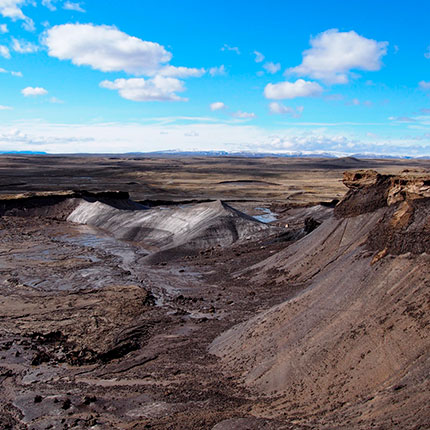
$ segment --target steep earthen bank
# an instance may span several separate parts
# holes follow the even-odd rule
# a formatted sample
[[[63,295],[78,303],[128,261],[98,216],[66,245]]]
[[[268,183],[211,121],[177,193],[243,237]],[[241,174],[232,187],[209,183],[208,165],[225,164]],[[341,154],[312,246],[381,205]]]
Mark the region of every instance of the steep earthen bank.
[[[224,361],[224,371],[240,378],[243,384],[265,399],[264,403],[256,402],[252,412],[257,416],[295,418],[297,423],[311,424],[319,428],[349,428],[411,429],[426,428],[430,420],[428,407],[430,382],[428,378],[430,341],[430,220],[429,176],[403,175],[399,176],[381,175],[370,170],[344,174],[344,183],[350,190],[335,209],[334,216],[305,238],[250,269],[260,283],[270,274],[287,289],[300,285],[295,297],[227,331],[213,342],[210,350]]]

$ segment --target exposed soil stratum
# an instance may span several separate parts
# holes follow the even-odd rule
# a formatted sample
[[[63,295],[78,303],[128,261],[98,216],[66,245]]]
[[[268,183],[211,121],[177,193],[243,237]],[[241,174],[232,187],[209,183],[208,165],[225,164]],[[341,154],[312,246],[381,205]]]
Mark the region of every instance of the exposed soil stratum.
[[[150,200],[125,191],[53,189],[41,190],[10,189],[0,196],[0,429],[193,429],[226,430],[289,429],[430,429],[430,174],[418,170],[392,174],[370,170],[347,170],[343,177],[346,195],[338,195],[342,170],[361,166],[358,160],[320,161],[321,169],[330,169],[329,188],[306,201],[306,190],[290,189],[291,196],[300,191],[299,201],[282,197],[283,176],[274,173],[267,179],[250,175],[215,176],[208,182],[232,187],[229,202],[219,198],[221,187],[203,199],[203,188],[171,200],[168,190],[158,194],[152,184]],[[277,220],[265,223],[254,216],[270,209],[276,213]],[[240,199],[242,185],[259,188]],[[264,187],[276,187],[276,194],[264,197]]]

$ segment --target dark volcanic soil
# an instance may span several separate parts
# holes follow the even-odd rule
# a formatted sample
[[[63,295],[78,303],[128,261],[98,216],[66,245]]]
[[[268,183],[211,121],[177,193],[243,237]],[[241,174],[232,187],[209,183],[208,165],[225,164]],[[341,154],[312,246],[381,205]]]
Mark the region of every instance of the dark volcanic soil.
[[[0,317],[1,343],[0,367],[2,376],[2,428],[113,428],[202,429],[211,428],[226,419],[249,417],[240,424],[266,429],[264,419],[253,424],[254,418],[247,415],[253,399],[231,379],[220,374],[216,359],[206,351],[210,342],[225,329],[289,297],[295,291],[271,284],[251,285],[246,278],[232,278],[232,272],[248,267],[289,244],[288,238],[282,237],[277,230],[256,241],[251,240],[225,249],[214,247],[169,263],[162,261],[155,265],[136,264],[148,252],[137,243],[118,241],[99,230],[45,217],[25,217],[3,216],[1,220],[1,313]],[[288,423],[273,422],[269,428],[289,428]]]
[[[405,284],[395,297],[406,311],[391,315],[382,314],[385,304],[375,301],[371,322],[354,328],[361,314],[358,305],[337,325],[323,313],[340,299],[348,303],[349,268],[362,265],[369,280],[397,274],[389,265],[397,255],[406,266],[425,267],[428,249],[428,198],[419,195],[428,184],[419,182],[396,183],[397,178],[353,173],[345,180],[350,189],[346,199],[333,209],[346,190],[341,181],[342,169],[365,167],[400,170],[404,167],[399,161],[238,159],[155,159],[110,157],[0,157],[0,185],[4,193],[0,202],[0,429],[201,429],[218,430],[374,428],[426,429],[428,384],[424,373],[408,373],[413,366],[401,368],[375,396],[363,388],[369,384],[365,367],[343,360],[345,349],[331,360],[325,345],[345,348],[337,337],[351,339],[347,345],[372,371],[372,381],[378,381],[377,364],[386,360],[390,371],[398,369],[377,347],[372,355],[360,350],[359,340],[388,343],[391,335],[415,340],[407,347],[413,356],[420,335],[420,347],[427,345],[428,280],[426,271],[414,272],[416,299],[403,303],[401,294],[409,294]],[[278,219],[267,226],[241,214],[259,215],[270,208]],[[291,343],[290,337],[309,325],[318,341],[303,344],[306,332]],[[253,370],[261,365],[276,375],[261,389],[266,377],[255,377]],[[297,316],[298,326],[285,324],[296,305],[303,315]],[[221,335],[226,350],[208,352]],[[313,303],[322,304],[324,312],[307,306],[312,294],[319,294]],[[424,350],[417,359],[425,372],[428,355]],[[426,162],[409,161],[408,169],[428,167]],[[361,305],[367,301],[385,288],[358,298]],[[296,377],[303,366],[310,366],[303,379]],[[333,376],[341,365],[342,386]],[[67,191],[85,188],[105,194]],[[341,254],[332,272],[326,268]],[[344,246],[348,226],[352,240]],[[391,413],[396,404],[403,408],[399,414]],[[314,279],[323,279],[323,287],[315,286]],[[113,193],[106,190],[131,192],[131,201],[126,193]],[[45,191],[28,196],[17,193]],[[229,204],[213,201],[221,197]],[[385,413],[395,417],[388,423]],[[337,223],[345,227],[330,230]]]

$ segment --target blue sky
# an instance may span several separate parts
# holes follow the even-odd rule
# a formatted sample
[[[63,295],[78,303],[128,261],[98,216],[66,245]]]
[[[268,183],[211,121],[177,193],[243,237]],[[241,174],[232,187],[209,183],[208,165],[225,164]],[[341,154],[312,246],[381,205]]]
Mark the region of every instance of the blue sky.
[[[0,150],[27,150],[60,153],[85,152],[120,152],[170,150],[220,150],[295,153],[372,154],[430,156],[430,34],[428,23],[430,3],[426,1],[310,1],[306,2],[280,1],[152,1],[0,0]]]

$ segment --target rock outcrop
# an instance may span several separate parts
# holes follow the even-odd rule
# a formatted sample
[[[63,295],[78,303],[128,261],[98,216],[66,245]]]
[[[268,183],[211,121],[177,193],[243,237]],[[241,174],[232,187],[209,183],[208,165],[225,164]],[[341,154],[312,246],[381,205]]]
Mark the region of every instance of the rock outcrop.
[[[392,205],[399,202],[416,200],[430,197],[430,174],[425,174],[406,172],[399,175],[388,175],[380,174],[373,170],[360,170],[356,171],[344,171],[343,184],[349,188],[349,191],[335,209],[335,214],[339,217],[355,216],[364,213],[371,212],[379,208]]]

